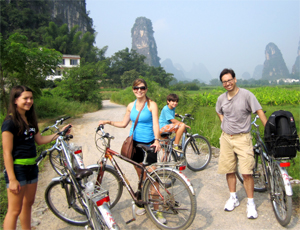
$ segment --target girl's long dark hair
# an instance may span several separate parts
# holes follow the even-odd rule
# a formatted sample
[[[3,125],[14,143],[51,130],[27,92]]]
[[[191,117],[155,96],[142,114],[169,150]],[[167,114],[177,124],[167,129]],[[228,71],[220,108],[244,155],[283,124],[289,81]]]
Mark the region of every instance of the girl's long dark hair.
[[[29,124],[29,127],[25,122],[21,117],[21,116],[17,110],[17,105],[15,104],[15,100],[20,97],[23,92],[28,91],[33,93],[33,91],[29,88],[25,86],[23,86],[17,85],[19,86],[15,86],[11,89],[10,96],[9,107],[7,115],[5,119],[6,120],[11,118],[14,123],[14,124],[18,129],[18,135],[22,134],[25,130],[26,129],[28,130],[30,125],[30,127],[34,127],[36,131],[37,134],[38,132],[38,126],[36,114],[34,109],[34,105],[31,106],[30,110],[25,112],[25,115]]]

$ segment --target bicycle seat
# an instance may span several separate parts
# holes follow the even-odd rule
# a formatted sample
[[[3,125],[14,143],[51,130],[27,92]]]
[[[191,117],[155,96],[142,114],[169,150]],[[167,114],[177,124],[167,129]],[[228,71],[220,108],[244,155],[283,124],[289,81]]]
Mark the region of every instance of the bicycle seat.
[[[137,147],[141,148],[145,151],[149,153],[150,152],[154,152],[155,148],[154,147],[150,147],[146,145],[140,144],[138,144]]]
[[[161,132],[161,137],[164,138],[170,137],[169,136],[173,133],[171,132],[163,132],[162,134]]]
[[[75,170],[74,168],[76,179],[82,180],[81,179],[89,176],[93,174],[93,171],[89,169],[83,169],[76,167],[75,166]]]

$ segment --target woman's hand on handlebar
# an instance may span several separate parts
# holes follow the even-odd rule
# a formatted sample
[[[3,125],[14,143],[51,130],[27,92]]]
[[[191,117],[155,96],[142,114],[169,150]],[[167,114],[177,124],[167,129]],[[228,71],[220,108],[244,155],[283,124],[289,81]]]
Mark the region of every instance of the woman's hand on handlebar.
[[[68,130],[65,135],[70,134],[72,125],[70,124],[66,125],[61,129],[64,130],[69,126],[71,126]]]
[[[100,120],[98,124],[98,126],[102,125],[111,124],[111,121],[107,120]]]

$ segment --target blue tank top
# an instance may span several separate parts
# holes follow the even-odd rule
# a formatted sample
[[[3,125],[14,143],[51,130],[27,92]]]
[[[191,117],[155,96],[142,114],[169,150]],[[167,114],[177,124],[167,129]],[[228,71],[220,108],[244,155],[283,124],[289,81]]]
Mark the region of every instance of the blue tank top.
[[[147,102],[146,102],[144,107],[140,114],[138,122],[133,135],[133,140],[140,142],[148,143],[154,140],[155,136],[154,137],[153,127],[153,123],[152,114],[149,110],[148,107]],[[135,101],[130,114],[130,118],[132,122],[132,125],[130,131],[130,135],[131,137],[136,118],[139,112],[139,111],[136,110],[136,101]]]

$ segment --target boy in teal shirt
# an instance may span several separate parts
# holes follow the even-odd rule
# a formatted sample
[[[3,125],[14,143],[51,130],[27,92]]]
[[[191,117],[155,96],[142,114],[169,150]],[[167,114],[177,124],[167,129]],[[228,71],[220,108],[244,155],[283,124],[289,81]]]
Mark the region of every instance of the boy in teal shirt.
[[[169,94],[167,97],[167,104],[162,110],[160,115],[159,120],[160,133],[165,132],[175,132],[176,134],[175,136],[174,147],[173,149],[179,152],[183,152],[178,147],[178,145],[182,135],[186,128],[190,128],[190,127],[183,123],[175,119],[175,109],[178,104],[179,100],[179,99],[178,95],[174,94]]]

